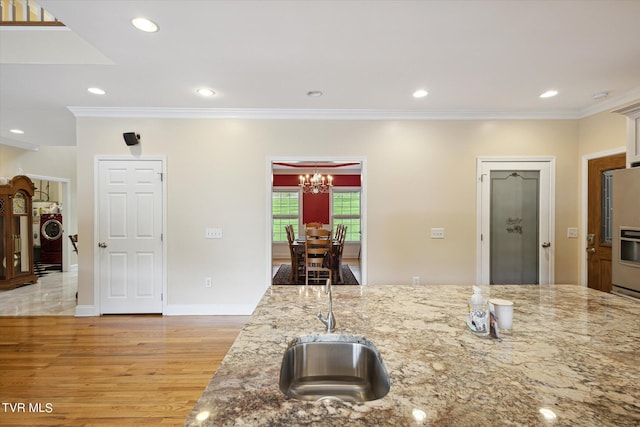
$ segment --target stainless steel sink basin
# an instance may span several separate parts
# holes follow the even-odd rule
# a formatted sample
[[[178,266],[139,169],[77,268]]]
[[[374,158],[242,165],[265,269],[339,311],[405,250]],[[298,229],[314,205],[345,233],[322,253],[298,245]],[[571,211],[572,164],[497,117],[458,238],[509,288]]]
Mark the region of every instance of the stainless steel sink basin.
[[[289,397],[297,399],[314,401],[332,399],[350,402],[360,402],[378,399],[384,397],[390,389],[389,377],[379,352],[373,343],[364,337],[333,335],[315,335],[296,338],[291,342],[282,359],[279,385],[282,392]]]

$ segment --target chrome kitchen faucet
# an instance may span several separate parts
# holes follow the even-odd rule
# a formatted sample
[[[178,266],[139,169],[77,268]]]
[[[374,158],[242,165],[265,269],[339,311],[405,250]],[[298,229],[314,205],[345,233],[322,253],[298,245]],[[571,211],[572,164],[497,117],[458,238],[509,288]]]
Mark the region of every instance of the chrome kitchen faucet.
[[[331,279],[327,279],[325,287],[325,293],[329,294],[329,311],[326,318],[323,318],[322,313],[317,314],[318,319],[326,326],[326,332],[331,333],[335,327],[335,321],[332,309],[332,290]]]

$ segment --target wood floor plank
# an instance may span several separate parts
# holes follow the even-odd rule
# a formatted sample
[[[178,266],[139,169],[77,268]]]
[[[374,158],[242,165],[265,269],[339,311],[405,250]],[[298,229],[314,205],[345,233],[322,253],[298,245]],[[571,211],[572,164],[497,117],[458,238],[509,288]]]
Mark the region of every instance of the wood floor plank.
[[[0,317],[0,425],[119,426],[155,426],[168,425],[181,426],[248,318],[244,316],[109,316],[82,318],[63,316],[32,316],[28,317]]]

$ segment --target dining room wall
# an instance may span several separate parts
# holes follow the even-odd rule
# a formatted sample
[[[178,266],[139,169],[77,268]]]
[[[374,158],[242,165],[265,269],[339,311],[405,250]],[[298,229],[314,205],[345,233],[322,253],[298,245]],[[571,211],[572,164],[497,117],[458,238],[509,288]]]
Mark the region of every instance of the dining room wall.
[[[117,155],[131,158],[148,155],[162,155],[167,157],[167,305],[191,306],[195,312],[199,306],[217,304],[217,312],[251,311],[269,284],[270,261],[267,251],[269,234],[267,192],[270,185],[269,159],[326,157],[361,158],[365,160],[366,214],[366,284],[409,284],[414,276],[420,276],[426,292],[430,284],[474,284],[476,279],[476,161],[479,156],[552,156],[556,158],[555,275],[557,283],[579,283],[580,240],[567,238],[567,227],[577,227],[579,223],[578,183],[579,171],[579,120],[458,120],[429,121],[363,120],[240,120],[141,118],[104,118],[78,117],[77,122],[78,174],[78,196],[80,200],[94,200],[93,158],[98,155]],[[93,300],[93,247],[81,252],[79,274],[80,304],[91,304]],[[93,242],[93,212],[84,208],[79,215],[79,231]],[[142,142],[134,152],[122,142],[122,132],[132,129],[142,135]],[[224,239],[204,239],[204,229],[211,226],[224,228]],[[430,239],[429,229],[442,226],[446,231],[445,239]],[[212,277],[214,285],[209,289],[203,286],[203,277]]]
[[[314,193],[304,193],[302,207],[302,223],[305,224],[311,222],[320,222],[324,224],[331,224],[330,211],[330,198],[328,193],[312,194]],[[333,187],[360,187],[361,183],[361,176],[348,174],[346,175],[333,175]],[[296,187],[299,183],[299,179],[298,175],[284,174],[273,174],[273,187]]]

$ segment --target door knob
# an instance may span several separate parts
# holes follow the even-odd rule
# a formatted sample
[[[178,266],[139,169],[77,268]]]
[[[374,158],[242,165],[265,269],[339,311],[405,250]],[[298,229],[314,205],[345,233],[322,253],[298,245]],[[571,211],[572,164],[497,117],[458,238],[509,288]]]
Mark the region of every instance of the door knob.
[[[107,243],[101,242],[97,245],[101,248],[105,248],[109,245],[105,244]]]
[[[586,250],[587,252],[592,254],[596,252],[595,248],[591,247],[590,248],[586,248]]]
[[[542,247],[545,248],[549,248],[551,245],[551,243],[549,242],[544,242],[543,244],[542,242]]]

